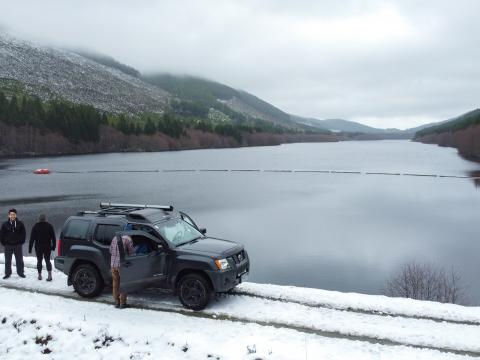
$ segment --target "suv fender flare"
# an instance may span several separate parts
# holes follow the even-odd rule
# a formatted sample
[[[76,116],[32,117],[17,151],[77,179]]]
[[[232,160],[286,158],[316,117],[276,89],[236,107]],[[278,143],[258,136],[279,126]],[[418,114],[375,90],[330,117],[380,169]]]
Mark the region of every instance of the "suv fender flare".
[[[70,248],[68,257],[76,259],[72,263],[70,268],[68,271],[68,284],[71,284],[71,280],[72,270],[80,264],[83,263],[90,263],[97,268],[101,275],[104,281],[104,283],[108,283],[111,276],[110,271],[110,263],[107,264],[104,257],[102,253],[99,249],[94,248],[90,246],[75,245]]]
[[[190,267],[181,270],[176,274],[175,275],[174,279],[172,278],[173,282],[172,284],[172,288],[176,293],[177,291],[177,286],[179,282],[185,275],[190,274],[197,274],[203,277],[208,281],[210,285],[210,290],[215,291],[214,283],[213,282],[207,270],[206,272],[205,269],[197,269]]]
[[[176,262],[170,272],[169,280],[168,281],[172,289],[172,290],[176,290],[176,287],[179,280],[185,274],[189,272],[196,273],[200,273],[208,279],[212,286],[212,289],[214,289],[213,282],[208,272],[212,270],[213,261],[212,259],[199,256],[185,255],[187,256],[179,256]]]

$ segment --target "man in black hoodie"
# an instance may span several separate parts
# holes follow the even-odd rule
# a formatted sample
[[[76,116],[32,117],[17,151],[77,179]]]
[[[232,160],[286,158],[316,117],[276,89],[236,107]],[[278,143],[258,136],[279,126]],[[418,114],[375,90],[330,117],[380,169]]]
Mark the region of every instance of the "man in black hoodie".
[[[17,213],[16,209],[9,209],[9,220],[3,223],[0,232],[0,242],[5,248],[5,275],[3,279],[9,278],[12,272],[11,263],[13,253],[15,255],[17,273],[20,277],[25,278],[24,271],[24,264],[23,259],[22,246],[25,242],[26,237],[26,233],[24,225],[21,221],[17,219]]]
[[[33,245],[35,244],[35,249],[37,260],[38,280],[42,280],[42,258],[46,259],[45,260],[48,273],[47,281],[52,281],[52,267],[50,259],[51,251],[54,251],[56,246],[56,242],[54,229],[52,225],[46,221],[46,218],[44,214],[40,214],[37,222],[32,229],[29,244],[29,253],[31,253]]]

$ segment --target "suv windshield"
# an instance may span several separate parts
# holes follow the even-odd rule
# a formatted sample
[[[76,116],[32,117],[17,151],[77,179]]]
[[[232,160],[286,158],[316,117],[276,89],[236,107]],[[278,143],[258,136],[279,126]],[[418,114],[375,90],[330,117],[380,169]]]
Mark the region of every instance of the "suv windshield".
[[[158,223],[154,225],[155,227],[160,233],[164,239],[176,246],[198,239],[204,236],[196,229],[185,221],[177,219],[173,219],[165,222]]]

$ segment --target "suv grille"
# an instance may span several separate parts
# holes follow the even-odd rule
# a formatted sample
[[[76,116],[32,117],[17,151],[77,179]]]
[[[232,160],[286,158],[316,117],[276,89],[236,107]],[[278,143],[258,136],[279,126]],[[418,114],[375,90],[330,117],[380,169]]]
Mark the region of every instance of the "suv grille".
[[[231,257],[235,263],[236,264],[238,264],[244,261],[246,257],[245,251],[243,250],[238,253],[234,255]]]

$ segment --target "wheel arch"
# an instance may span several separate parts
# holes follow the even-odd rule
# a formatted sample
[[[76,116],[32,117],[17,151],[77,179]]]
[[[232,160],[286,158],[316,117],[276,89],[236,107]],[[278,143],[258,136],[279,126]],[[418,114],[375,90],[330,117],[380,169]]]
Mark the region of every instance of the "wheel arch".
[[[214,291],[214,289],[213,282],[205,271],[197,269],[185,268],[178,272],[175,279],[174,286],[174,292],[177,293],[178,291],[178,285],[181,279],[187,275],[194,274],[201,276],[206,280],[210,287],[210,291]]]
[[[72,285],[73,284],[72,277],[73,274],[78,267],[85,264],[90,265],[99,273],[103,283],[103,286],[105,286],[106,282],[101,271],[97,265],[93,262],[89,260],[83,259],[76,259],[73,263],[70,270],[68,277],[68,285]]]
[[[87,263],[92,264],[99,273],[105,285],[111,281],[110,264],[99,249],[90,246],[82,245],[76,245],[72,246],[68,254],[68,257],[73,260],[70,266],[68,274],[68,285],[72,285],[72,275],[76,268],[82,264]]]

